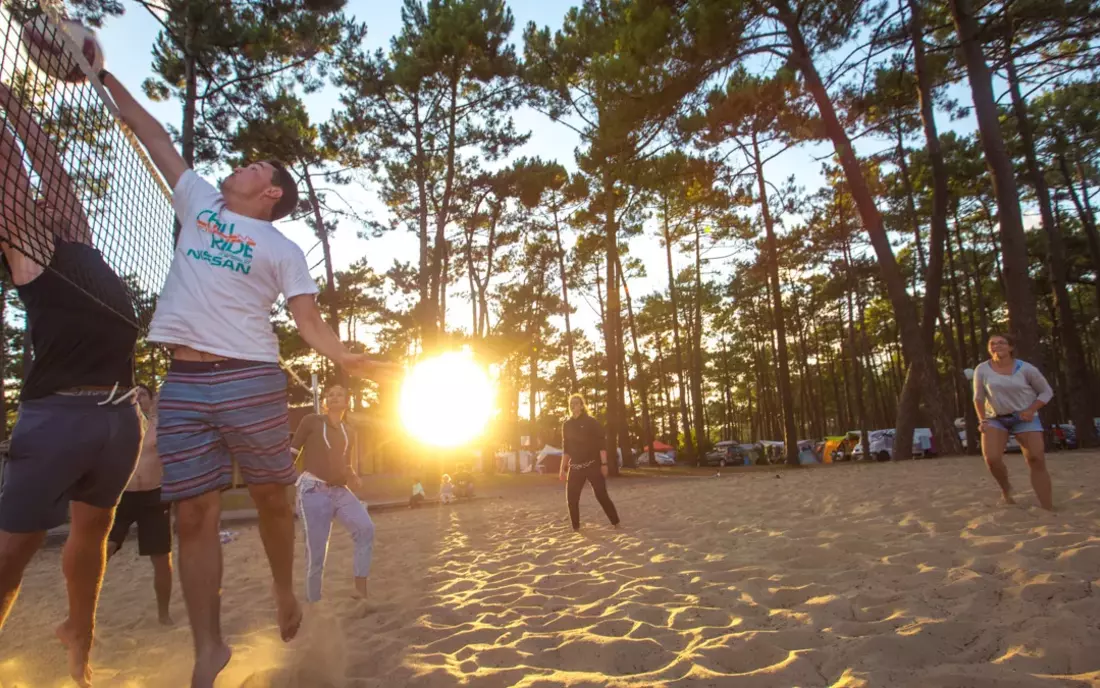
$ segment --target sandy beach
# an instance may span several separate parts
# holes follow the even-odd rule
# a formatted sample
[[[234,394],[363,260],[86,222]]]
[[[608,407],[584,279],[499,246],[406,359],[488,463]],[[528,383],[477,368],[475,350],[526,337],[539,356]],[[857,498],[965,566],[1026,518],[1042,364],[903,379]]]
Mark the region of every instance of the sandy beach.
[[[351,601],[350,540],[336,527],[330,549],[324,602],[310,610],[299,639],[287,646],[277,639],[266,564],[256,527],[243,527],[226,547],[223,624],[236,654],[217,685],[229,687],[568,686],[873,686],[1000,687],[1100,685],[1100,454],[1079,452],[1050,456],[1059,513],[1038,510],[1021,457],[1008,458],[1020,505],[1004,506],[980,459],[964,458],[701,477],[615,480],[609,487],[626,527],[611,530],[588,491],[582,501],[583,534],[573,534],[566,521],[564,490],[542,489],[450,507],[379,513],[370,603]],[[94,664],[97,686],[166,687],[186,685],[191,655],[190,638],[177,580],[173,604],[176,627],[166,630],[157,624],[149,563],[137,557],[133,538],[108,569],[101,602]],[[0,640],[1,688],[66,686],[63,651],[51,633],[66,609],[57,548],[43,551],[30,566],[20,599]],[[302,577],[303,543],[299,532],[297,583]]]

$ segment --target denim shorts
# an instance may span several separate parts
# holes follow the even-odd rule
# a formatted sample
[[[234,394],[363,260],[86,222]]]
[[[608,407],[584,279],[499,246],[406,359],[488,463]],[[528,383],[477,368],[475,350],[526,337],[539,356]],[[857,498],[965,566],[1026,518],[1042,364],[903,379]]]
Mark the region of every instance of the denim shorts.
[[[1028,432],[1043,432],[1043,427],[1037,412],[1030,421],[1025,421],[1021,419],[1019,413],[1014,413],[987,418],[986,421],[993,427],[1007,432],[1012,435],[1017,435]]]
[[[11,437],[9,457],[4,466],[3,487],[0,493],[0,530],[19,533],[39,532],[64,524],[68,515],[70,501],[77,501],[102,509],[115,508],[134,469],[142,442],[143,422],[132,400],[122,404],[99,404],[109,397],[105,392],[101,395],[56,395],[22,401],[17,421]]]

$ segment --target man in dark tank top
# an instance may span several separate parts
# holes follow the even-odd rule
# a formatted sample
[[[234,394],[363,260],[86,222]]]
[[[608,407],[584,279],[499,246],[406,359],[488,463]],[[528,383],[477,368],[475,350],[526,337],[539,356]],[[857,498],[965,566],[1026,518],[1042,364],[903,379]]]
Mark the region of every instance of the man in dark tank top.
[[[51,140],[5,85],[0,84],[0,110],[5,114],[0,129],[0,241],[4,263],[25,306],[34,359],[21,393],[19,417],[12,434],[0,500],[0,630],[14,603],[25,568],[44,540],[48,530],[72,520],[62,560],[69,598],[69,616],[56,632],[67,647],[70,673],[79,686],[91,684],[89,660],[98,594],[105,564],[106,541],[120,496],[133,470],[141,446],[142,426],[134,400],[134,348],[138,335],[131,292],[92,244],[92,235],[79,196]],[[39,179],[37,192],[32,188],[24,156]]]

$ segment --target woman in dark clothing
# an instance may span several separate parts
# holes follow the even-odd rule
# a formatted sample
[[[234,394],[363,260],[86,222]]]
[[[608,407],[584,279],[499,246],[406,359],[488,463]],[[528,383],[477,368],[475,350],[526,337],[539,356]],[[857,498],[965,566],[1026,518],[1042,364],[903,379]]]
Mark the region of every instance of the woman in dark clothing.
[[[604,445],[604,432],[600,423],[589,415],[582,395],[574,394],[569,399],[571,417],[563,424],[563,457],[558,479],[564,480],[568,466],[567,500],[569,513],[573,529],[580,530],[579,505],[580,497],[586,481],[591,483],[594,494],[613,526],[618,527],[619,519],[615,507],[608,494],[604,474],[605,467],[601,459],[601,451]]]

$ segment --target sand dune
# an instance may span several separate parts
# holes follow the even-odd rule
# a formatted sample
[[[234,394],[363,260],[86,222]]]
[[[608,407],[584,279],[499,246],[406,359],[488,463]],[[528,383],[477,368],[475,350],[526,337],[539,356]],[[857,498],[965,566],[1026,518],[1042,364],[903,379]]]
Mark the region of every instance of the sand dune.
[[[324,603],[310,610],[301,638],[288,646],[278,642],[263,550],[253,527],[227,546],[223,622],[236,653],[219,686],[526,686],[920,686],[953,687],[1100,686],[1100,454],[1075,453],[1050,458],[1060,512],[1044,514],[1027,491],[1026,471],[1020,458],[1009,458],[1021,505],[1005,507],[979,459],[965,458],[773,473],[726,474],[719,478],[617,480],[609,488],[627,527],[612,531],[589,494],[581,504],[587,530],[576,536],[564,519],[564,495],[550,489],[458,507],[379,514],[371,601],[364,606],[350,601],[350,541],[335,529]],[[178,590],[173,610],[179,626],[165,632],[156,622],[149,565],[129,546],[110,567],[103,593],[95,662],[98,686],[173,686],[185,684],[190,658],[189,635]],[[63,655],[51,632],[65,612],[57,550],[43,552],[32,564],[22,596],[0,642],[0,687],[64,685]]]

